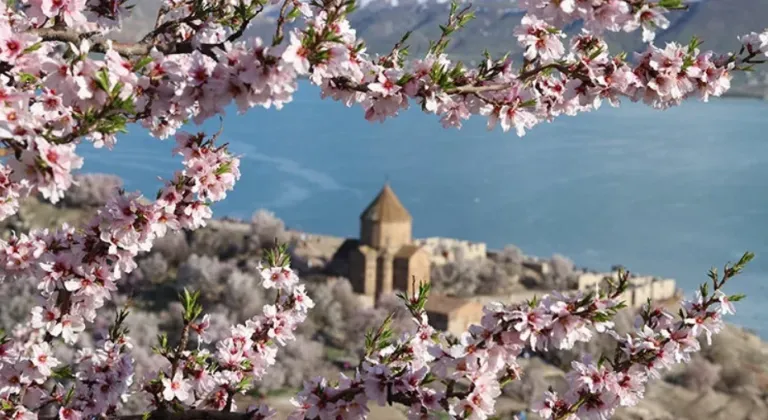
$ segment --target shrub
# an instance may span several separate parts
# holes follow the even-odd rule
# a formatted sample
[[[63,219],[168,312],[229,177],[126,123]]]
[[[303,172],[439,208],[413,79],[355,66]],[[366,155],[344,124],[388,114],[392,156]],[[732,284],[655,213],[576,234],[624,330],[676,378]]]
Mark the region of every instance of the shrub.
[[[103,206],[111,198],[117,195],[124,185],[122,179],[114,175],[98,173],[89,173],[83,174],[75,175],[73,185],[61,201],[62,205],[70,207],[94,207]]]

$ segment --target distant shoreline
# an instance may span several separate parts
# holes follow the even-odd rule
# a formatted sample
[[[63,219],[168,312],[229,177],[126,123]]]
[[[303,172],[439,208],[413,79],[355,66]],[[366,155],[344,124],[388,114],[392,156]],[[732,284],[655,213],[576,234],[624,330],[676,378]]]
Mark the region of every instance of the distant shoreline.
[[[763,101],[768,101],[768,89],[764,88],[760,88],[752,91],[728,91],[721,96],[725,98],[748,99],[755,99]]]

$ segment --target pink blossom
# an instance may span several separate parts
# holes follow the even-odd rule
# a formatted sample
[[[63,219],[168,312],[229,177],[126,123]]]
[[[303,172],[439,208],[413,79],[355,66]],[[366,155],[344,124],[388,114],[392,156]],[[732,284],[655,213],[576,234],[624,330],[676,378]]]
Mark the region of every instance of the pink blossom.
[[[278,267],[270,267],[261,269],[262,284],[266,289],[275,288],[286,290],[292,290],[294,286],[298,283],[298,278],[294,272],[290,268]]]
[[[50,331],[53,336],[61,336],[65,342],[70,344],[77,342],[77,334],[85,330],[85,325],[79,316],[68,315],[64,315],[59,323]]]
[[[747,51],[751,54],[761,54],[768,55],[768,32],[756,33],[755,31],[750,33],[739,37],[739,41],[744,45]]]
[[[60,362],[53,356],[51,347],[48,343],[45,342],[32,345],[30,351],[30,362],[39,372],[41,374],[47,377],[53,373],[51,369],[58,366]]]
[[[308,74],[310,69],[310,63],[308,59],[309,50],[302,45],[302,39],[294,32],[290,32],[290,44],[282,56],[283,61],[292,66],[297,74]]]
[[[666,11],[662,7],[645,4],[635,13],[635,20],[627,23],[626,28],[633,31],[638,25],[642,27],[642,36],[643,42],[652,42],[655,37],[655,29],[667,29],[669,25],[669,20],[662,14]]]
[[[163,378],[162,382],[163,386],[163,397],[166,401],[170,401],[177,399],[182,402],[187,401],[191,395],[191,386],[183,377],[180,372],[177,372],[172,379],[167,378]]]
[[[538,58],[545,64],[558,59],[564,54],[565,50],[563,45],[559,38],[564,38],[565,34],[534,16],[527,15],[522,18],[521,25],[516,31],[518,43],[526,49],[524,55],[527,60],[533,61]]]
[[[62,407],[59,411],[59,417],[63,420],[79,420],[82,418],[82,414],[78,411],[71,408],[66,407]]]

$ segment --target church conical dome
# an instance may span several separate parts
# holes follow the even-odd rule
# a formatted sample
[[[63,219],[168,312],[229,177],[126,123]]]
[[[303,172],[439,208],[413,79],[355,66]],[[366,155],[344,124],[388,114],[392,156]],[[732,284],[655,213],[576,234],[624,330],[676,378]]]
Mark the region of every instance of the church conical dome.
[[[412,220],[412,217],[391,188],[387,182],[376,197],[363,212],[359,218],[364,221],[383,223],[398,222],[407,222]]]

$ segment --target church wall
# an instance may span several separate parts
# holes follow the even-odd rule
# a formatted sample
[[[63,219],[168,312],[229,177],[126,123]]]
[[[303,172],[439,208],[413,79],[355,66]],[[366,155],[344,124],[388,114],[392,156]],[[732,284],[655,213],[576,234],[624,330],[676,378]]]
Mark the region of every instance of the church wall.
[[[355,293],[373,296],[375,293],[377,271],[375,255],[368,255],[364,253],[359,249],[355,249],[350,252],[349,257],[349,280]]]
[[[410,295],[414,293],[418,288],[419,282],[430,283],[430,272],[431,268],[429,255],[424,251],[418,251],[408,259],[404,258],[395,259],[394,264],[394,289],[406,292]]]
[[[397,249],[404,245],[411,243],[412,222],[408,221],[398,222],[388,222],[384,223],[367,221],[361,221],[361,243],[365,244],[378,249],[386,247]]]
[[[382,295],[390,293],[393,291],[393,258],[389,255],[380,255],[377,260],[376,275],[376,290],[375,294],[377,299]]]
[[[391,222],[382,224],[381,233],[381,247],[391,247],[397,249],[404,245],[411,244],[411,239],[412,223],[408,220],[403,222]]]
[[[410,272],[411,260],[406,258],[397,258],[394,260],[393,285],[393,289],[399,291],[411,293],[410,288],[411,279],[410,276]]]
[[[380,224],[368,221],[361,221],[361,231],[360,238],[361,244],[367,245],[376,248],[380,242]]]
[[[426,283],[430,283],[431,265],[430,258],[427,252],[422,250],[413,255],[411,259],[408,276],[408,283],[409,287],[413,286],[412,280],[415,276],[416,282],[416,288],[420,282]],[[415,290],[409,290],[409,293],[413,293]]]

